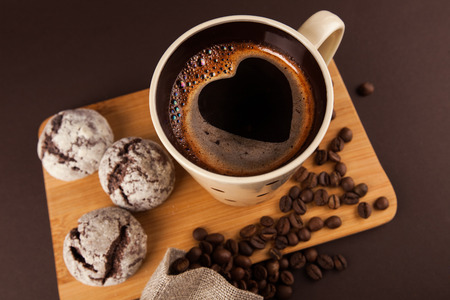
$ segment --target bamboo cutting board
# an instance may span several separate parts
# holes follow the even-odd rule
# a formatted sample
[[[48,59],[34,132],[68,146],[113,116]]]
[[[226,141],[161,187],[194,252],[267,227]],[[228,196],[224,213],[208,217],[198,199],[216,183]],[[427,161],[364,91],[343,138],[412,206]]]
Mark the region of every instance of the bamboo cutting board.
[[[59,294],[61,299],[137,299],[169,246],[186,250],[197,244],[192,237],[192,230],[200,226],[206,228],[210,233],[217,232],[224,234],[226,238],[238,238],[239,230],[246,225],[258,222],[261,216],[268,215],[277,219],[284,214],[278,209],[278,201],[296,182],[288,181],[272,199],[256,206],[248,207],[231,207],[213,199],[189,174],[176,163],[176,184],[174,192],[166,202],[153,210],[133,214],[141,222],[148,235],[148,253],[145,261],[137,273],[122,284],[110,287],[92,287],[84,285],[75,280],[66,269],[62,255],[63,242],[66,235],[71,229],[77,226],[77,220],[84,214],[92,210],[113,205],[101,187],[96,173],[74,182],[64,182],[53,178],[44,170],[44,177],[51,228]],[[325,219],[332,215],[338,215],[343,221],[342,226],[333,230],[325,228],[312,234],[311,240],[285,249],[284,254],[360,232],[389,222],[395,215],[397,208],[397,200],[392,185],[379,162],[356,112],[343,81],[333,60],[328,66],[334,83],[336,117],[332,122],[320,148],[325,148],[343,126],[351,128],[355,137],[339,154],[347,166],[347,176],[353,177],[355,184],[363,182],[369,186],[369,193],[361,200],[372,204],[379,196],[387,196],[391,205],[384,211],[374,211],[369,219],[361,219],[357,213],[357,206],[342,206],[336,210],[308,204],[308,212],[302,217],[305,224],[312,216],[319,216]],[[116,140],[129,136],[138,136],[159,142],[151,122],[148,105],[148,89],[86,106],[97,111],[108,120],[113,130]],[[330,172],[335,164],[330,163],[320,166],[315,166],[311,157],[302,165],[318,174],[322,171]],[[266,246],[266,250],[257,250],[251,258],[254,263],[268,258]],[[340,195],[344,192],[339,188],[328,188],[329,194],[334,193]],[[48,119],[41,124],[39,134],[42,130]]]

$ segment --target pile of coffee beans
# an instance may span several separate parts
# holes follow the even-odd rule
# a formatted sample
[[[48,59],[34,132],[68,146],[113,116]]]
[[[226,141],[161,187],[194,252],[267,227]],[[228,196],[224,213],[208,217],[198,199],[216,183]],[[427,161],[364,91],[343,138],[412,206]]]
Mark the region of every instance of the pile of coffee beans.
[[[270,249],[271,257],[277,257],[263,264],[253,265],[250,257],[253,253],[255,249],[261,249],[265,247],[267,241],[274,239],[278,232],[274,229],[275,222],[271,217],[263,216],[258,225],[252,224],[246,226],[240,230],[240,240],[232,239],[225,240],[224,236],[219,233],[213,233],[209,234],[203,227],[196,228],[193,232],[193,238],[199,242],[198,246],[194,246],[188,251],[184,257],[179,258],[172,262],[169,270],[170,274],[179,274],[183,272],[201,267],[205,267],[210,268],[222,275],[226,280],[238,288],[262,295],[267,299],[272,298],[275,294],[280,295],[281,300],[290,290],[289,297],[292,292],[293,276],[287,269],[280,277],[278,261],[282,259],[282,254],[275,249]],[[279,281],[284,287],[277,288]]]
[[[262,296],[266,299],[289,299],[293,292],[294,276],[293,272],[300,269],[304,269],[307,276],[314,280],[322,279],[324,271],[335,270],[341,271],[347,268],[347,262],[343,255],[336,255],[320,254],[316,248],[310,248],[287,255],[283,255],[278,247],[273,247],[269,249],[270,260],[253,264],[250,257],[255,249],[259,249],[268,241],[280,237],[277,229],[279,224],[289,224],[284,221],[276,223],[271,217],[263,216],[257,226],[252,224],[242,228],[240,232],[241,240],[229,239],[225,240],[224,236],[219,233],[208,233],[203,227],[196,228],[193,232],[193,238],[199,242],[198,246],[192,247],[185,255],[173,261],[169,269],[170,274],[175,275],[183,272],[201,267],[207,267],[219,273],[229,282],[236,287]],[[287,237],[284,246],[290,244]],[[298,242],[297,235],[293,235],[295,241]],[[283,227],[288,225],[279,225]]]
[[[357,212],[360,217],[366,219],[370,217],[372,212],[372,207],[366,202],[359,202],[368,192],[368,185],[365,183],[356,183],[352,177],[346,176],[347,172],[347,166],[341,159],[339,152],[343,151],[344,145],[352,141],[353,137],[353,131],[349,128],[344,126],[330,142],[327,149],[317,149],[314,158],[315,165],[323,165],[326,163],[334,163],[334,170],[330,173],[323,171],[317,175],[315,172],[309,172],[305,167],[301,166],[293,176],[293,179],[299,183],[299,186],[294,186],[288,194],[280,199],[280,208],[282,212],[288,212],[287,204],[295,202],[297,207],[302,206],[306,212],[307,207],[303,205],[311,202],[318,206],[327,206],[331,209],[337,209],[343,205],[357,205]],[[374,208],[380,210],[386,209],[389,205],[389,200],[385,197],[379,197],[373,204]],[[334,188],[339,186],[343,192],[341,195],[332,194],[328,194],[326,187]],[[338,228],[341,224],[341,221],[336,223],[337,218],[333,218],[333,225],[327,227],[331,229],[335,223]],[[290,192],[294,189],[295,193]]]

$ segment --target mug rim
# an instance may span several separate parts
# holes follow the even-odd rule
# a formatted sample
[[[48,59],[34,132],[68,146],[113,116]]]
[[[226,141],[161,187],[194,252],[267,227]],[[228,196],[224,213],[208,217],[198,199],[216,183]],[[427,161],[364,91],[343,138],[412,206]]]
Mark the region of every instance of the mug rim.
[[[301,165],[307,158],[311,156],[322,140],[329,127],[334,103],[334,93],[330,74],[327,66],[321,55],[311,42],[299,32],[291,27],[278,21],[269,18],[252,15],[231,15],[229,16],[219,17],[199,24],[193,27],[178,37],[166,50],[159,61],[152,76],[149,93],[149,103],[150,113],[153,125],[158,136],[164,146],[177,162],[189,171],[201,176],[206,176],[211,179],[229,184],[241,184],[244,182],[248,184],[257,183],[269,179],[281,177],[293,171]],[[156,106],[156,91],[160,75],[170,57],[183,42],[200,31],[219,25],[234,22],[251,22],[263,24],[274,27],[287,33],[299,41],[310,53],[314,58],[320,68],[324,81],[326,89],[326,105],[325,114],[321,123],[319,130],[307,148],[299,154],[296,158],[281,166],[269,172],[257,175],[247,176],[234,176],[218,174],[200,167],[186,158],[178,151],[165,134],[158,117]]]

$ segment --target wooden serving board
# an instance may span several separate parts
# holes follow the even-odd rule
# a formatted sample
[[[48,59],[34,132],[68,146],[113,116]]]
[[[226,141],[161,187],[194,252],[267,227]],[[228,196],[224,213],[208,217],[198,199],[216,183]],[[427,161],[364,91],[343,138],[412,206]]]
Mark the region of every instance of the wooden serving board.
[[[212,198],[186,171],[176,164],[176,186],[172,195],[164,204],[148,212],[134,213],[148,234],[148,253],[145,261],[137,273],[125,282],[116,286],[106,287],[92,287],[84,285],[73,278],[67,270],[62,257],[62,249],[65,236],[73,228],[77,226],[77,220],[84,214],[92,210],[112,205],[111,201],[101,188],[97,173],[73,182],[63,182],[52,177],[44,170],[44,175],[54,252],[60,299],[118,299],[122,300],[138,298],[168,248],[173,247],[186,250],[197,244],[192,237],[192,230],[200,226],[206,228],[210,233],[217,232],[224,234],[226,238],[238,238],[240,229],[246,225],[258,222],[261,216],[268,215],[277,219],[283,215],[278,208],[278,200],[296,183],[292,180],[286,183],[274,198],[256,206],[248,207],[235,207],[226,205]],[[369,219],[361,219],[357,213],[357,206],[342,206],[336,210],[308,204],[308,211],[303,217],[304,223],[314,216],[319,216],[324,219],[332,215],[338,215],[343,221],[342,226],[333,230],[325,228],[312,234],[311,240],[285,249],[283,253],[288,253],[360,232],[383,224],[394,218],[397,208],[397,200],[392,185],[379,162],[357,114],[343,81],[334,62],[330,62],[329,68],[334,84],[336,117],[332,122],[320,148],[325,148],[342,127],[346,126],[352,129],[354,137],[339,154],[348,167],[347,176],[353,177],[356,183],[365,182],[369,187],[369,193],[361,200],[372,204],[377,197],[386,196],[391,204],[385,211],[374,211]],[[129,136],[138,136],[160,142],[155,132],[150,118],[148,102],[148,89],[86,106],[98,111],[108,120],[113,130],[116,140]],[[320,166],[313,165],[313,158],[309,158],[303,165],[311,171],[318,173],[324,170],[330,172],[335,164],[330,163]],[[268,247],[264,250],[256,250],[252,257],[252,262],[265,261],[268,257]],[[340,195],[344,192],[339,188],[334,188],[327,191]],[[40,133],[48,119],[41,124]]]

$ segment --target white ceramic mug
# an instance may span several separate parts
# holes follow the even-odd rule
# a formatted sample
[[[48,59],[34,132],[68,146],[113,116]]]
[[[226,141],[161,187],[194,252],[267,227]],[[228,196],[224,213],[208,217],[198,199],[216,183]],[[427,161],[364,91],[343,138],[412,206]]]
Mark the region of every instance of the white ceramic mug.
[[[265,201],[272,197],[277,189],[284,184],[320,144],[328,128],[331,118],[334,101],[332,82],[327,66],[340,44],[344,31],[344,24],[340,18],[328,11],[319,11],[312,16],[300,27],[298,31],[282,23],[263,17],[240,15],[217,18],[201,24],[191,29],[178,38],[166,51],[160,60],[156,68],[151,81],[149,99],[151,117],[157,134],[164,146],[177,162],[202,186],[216,199],[228,205],[241,206],[254,205]],[[306,62],[301,67],[307,73],[316,73],[310,81],[316,87],[315,98],[322,98],[323,106],[322,113],[314,135],[311,139],[308,146],[287,163],[278,168],[260,175],[241,177],[223,175],[211,172],[198,166],[183,156],[176,148],[170,136],[171,127],[168,118],[168,103],[170,99],[170,91],[176,77],[188,59],[204,46],[196,44],[207,42],[211,44],[222,35],[233,35],[226,26],[241,28],[240,36],[246,33],[246,26],[258,26],[270,29],[268,34],[263,34],[266,43],[275,45],[290,54],[297,48],[303,48],[305,58],[300,58]],[[253,40],[253,36],[248,36],[249,40]],[[211,38],[213,41],[204,41]]]

